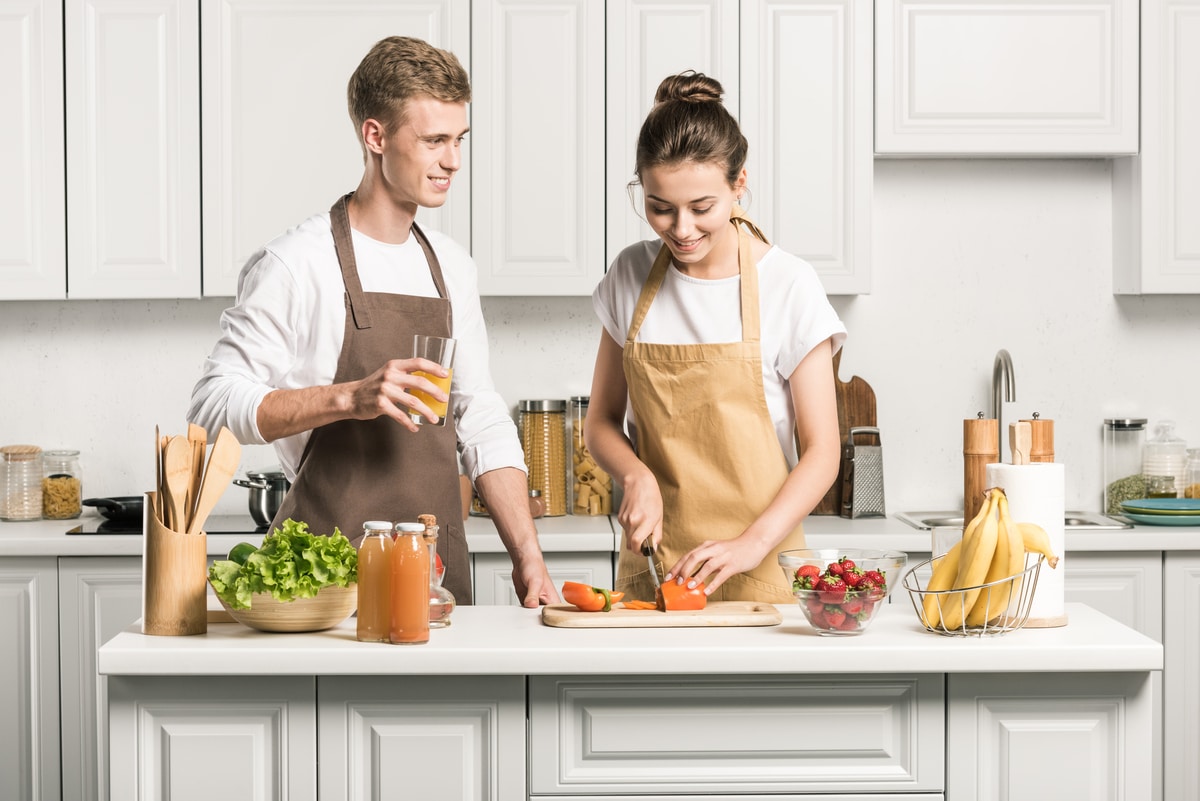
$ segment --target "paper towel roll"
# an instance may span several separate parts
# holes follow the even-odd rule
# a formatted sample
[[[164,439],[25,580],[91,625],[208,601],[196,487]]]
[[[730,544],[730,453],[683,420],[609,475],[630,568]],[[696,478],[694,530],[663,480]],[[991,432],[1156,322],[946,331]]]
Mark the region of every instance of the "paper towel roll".
[[[1057,568],[1051,569],[1047,563],[1043,562],[1026,627],[1053,627],[1066,625],[1064,576],[1066,559],[1064,530],[1065,512],[1065,465],[1058,463],[1042,463],[1019,465],[997,463],[987,466],[988,487],[1000,487],[1005,490],[1012,519],[1016,522],[1030,522],[1041,526],[1047,533],[1053,550],[1059,557]]]

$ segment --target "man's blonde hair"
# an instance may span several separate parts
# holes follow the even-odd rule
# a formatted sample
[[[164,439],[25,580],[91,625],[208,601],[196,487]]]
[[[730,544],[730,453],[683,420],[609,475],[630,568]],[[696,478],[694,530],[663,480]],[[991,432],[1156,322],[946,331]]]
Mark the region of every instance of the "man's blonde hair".
[[[377,42],[363,59],[349,80],[347,92],[348,110],[361,145],[362,124],[368,119],[378,120],[387,132],[393,131],[403,121],[408,101],[423,95],[444,102],[471,102],[471,92],[468,74],[455,55],[416,38],[393,36]]]

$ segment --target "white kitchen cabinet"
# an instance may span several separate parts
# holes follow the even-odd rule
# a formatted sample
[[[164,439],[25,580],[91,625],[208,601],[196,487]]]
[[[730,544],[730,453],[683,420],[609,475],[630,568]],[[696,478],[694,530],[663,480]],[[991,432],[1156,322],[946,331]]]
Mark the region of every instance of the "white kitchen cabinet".
[[[743,4],[741,31],[741,126],[749,141],[748,178],[752,201],[748,211],[774,243],[813,264],[828,294],[867,294],[871,288],[871,215],[873,184],[873,24],[871,4],[860,0],[761,0]]]
[[[96,656],[99,646],[141,617],[142,587],[141,559],[137,557],[64,557],[59,559],[60,640],[61,752],[64,801],[105,801],[108,797],[108,733],[106,681],[97,673]]]
[[[5,121],[0,127],[0,300],[59,299],[66,297],[66,267],[64,159],[62,3],[57,0],[27,0],[0,5],[0,105]]]
[[[944,676],[937,674],[867,676],[842,674],[794,676],[530,676],[529,681],[530,793],[563,796],[670,795],[692,793],[756,794],[779,793],[940,793],[944,783]]]
[[[1145,798],[1147,777],[1122,766],[1150,763],[1152,744],[1143,734],[1152,726],[1152,694],[1149,674],[1100,673],[1067,675],[1047,673],[1011,674],[953,674],[947,678],[946,798],[955,799]]]
[[[1181,553],[1167,553],[1164,574],[1164,593],[1167,618],[1170,622],[1164,633],[1164,766],[1163,797],[1167,799],[1200,798],[1200,762],[1196,758],[1197,745],[1200,741],[1200,668],[1200,576],[1200,555]]]
[[[319,779],[318,796],[322,801],[401,798],[467,801],[474,799],[525,799],[526,725],[525,677],[521,676],[470,677],[389,676],[323,676],[318,678]]]
[[[1061,2],[1038,0],[875,0],[875,151],[883,155],[1086,156],[1135,154],[1138,150],[1138,0],[1072,0]]]
[[[0,641],[5,644],[0,662],[0,798],[27,801],[54,801],[60,798],[58,595],[57,563],[55,557],[16,557],[0,560]]]
[[[1200,0],[1143,0],[1141,26],[1141,150],[1138,156],[1113,162],[1114,294],[1200,293],[1200,202]]]
[[[563,581],[572,581],[587,584],[591,586],[611,588],[614,584],[613,555],[611,551],[591,553],[544,553],[544,561],[555,588],[561,588]],[[474,601],[476,605],[521,605],[512,580],[512,562],[508,553],[480,553],[473,555]]]
[[[1157,551],[1143,552],[1072,552],[1065,555],[1059,567],[1065,567],[1064,585],[1066,602],[1084,603],[1158,641],[1163,642],[1162,553]]]
[[[636,141],[643,121],[652,107],[658,85],[665,77],[691,69],[718,79],[725,90],[724,104],[736,117],[739,112],[739,0],[610,0],[607,4],[605,143],[606,246],[603,265],[608,266],[623,248],[637,241],[657,238],[645,220],[640,189],[628,192],[629,183],[635,180]],[[752,186],[758,176],[750,175]]]
[[[198,297],[200,293],[200,212],[199,5],[165,0],[66,0],[64,24],[66,48],[67,294],[69,298],[143,298]]]
[[[472,5],[473,106],[472,111],[473,167],[472,254],[479,269],[479,288],[482,295],[588,295],[604,273],[604,4],[589,0],[487,0]]]
[[[113,799],[171,799],[175,801],[210,801],[215,798],[284,799],[291,801],[316,801],[317,757],[315,678],[310,676],[281,676],[189,677],[184,688],[167,677],[108,677],[109,717],[111,744],[110,794]]]
[[[215,0],[205,3],[201,33],[204,286],[204,296],[233,296],[239,271],[261,246],[314,214],[327,211],[338,197],[356,188],[362,175],[362,153],[346,108],[346,86],[351,75],[371,46],[388,35],[416,36],[454,53],[470,73],[470,4],[464,0],[430,0],[420,3],[398,3],[393,0],[362,0],[348,5],[331,0]],[[417,221],[446,233],[465,246],[470,244],[471,177],[469,147],[464,146],[462,168],[442,209],[421,209]]]

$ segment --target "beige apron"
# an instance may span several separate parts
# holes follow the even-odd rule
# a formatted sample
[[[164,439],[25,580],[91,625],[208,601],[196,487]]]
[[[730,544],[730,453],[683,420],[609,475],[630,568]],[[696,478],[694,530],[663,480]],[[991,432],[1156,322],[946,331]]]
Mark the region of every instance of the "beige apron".
[[[654,344],[635,341],[645,316],[667,273],[671,258],[669,249],[663,244],[639,297],[624,346],[623,361],[636,430],[638,456],[656,476],[663,499],[663,536],[658,552],[663,569],[706,540],[727,540],[737,537],[770,504],[786,480],[789,469],[766,404],[762,375],[757,267],[751,255],[749,234],[738,223],[744,224],[764,243],[766,239],[735,205],[731,221],[737,231],[743,337],[741,342],[694,344]],[[709,597],[713,600],[748,600],[777,603],[793,603],[790,586],[772,552],[753,570],[733,576]],[[654,598],[646,558],[624,549],[620,554],[616,587],[635,598]],[[779,550],[806,547],[800,525],[782,541]]]
[[[364,521],[416,522],[420,513],[436,514],[440,528],[437,548],[446,568],[444,583],[459,604],[472,604],[472,585],[462,512],[456,453],[457,441],[454,415],[448,415],[444,426],[422,426],[414,434],[386,415],[370,420],[343,420],[313,429],[300,460],[295,481],[272,522],[272,530],[288,518],[306,522],[314,533],[332,533],[335,526],[354,542],[361,536]],[[330,212],[335,246],[345,286],[346,325],[334,383],[362,379],[391,359],[409,355],[414,334],[452,336],[452,310],[440,264],[425,235],[414,222],[411,230],[425,254],[439,297],[364,292],[358,275],[346,205],[347,195],[336,202]]]

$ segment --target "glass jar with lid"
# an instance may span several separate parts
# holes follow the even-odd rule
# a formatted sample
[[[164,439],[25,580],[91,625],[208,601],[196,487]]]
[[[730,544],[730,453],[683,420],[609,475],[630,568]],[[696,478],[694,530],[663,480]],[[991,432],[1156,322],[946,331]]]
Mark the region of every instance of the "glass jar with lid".
[[[566,486],[567,474],[566,461],[567,455],[565,417],[567,403],[563,400],[521,400],[519,406],[518,428],[528,472],[528,488],[541,490],[546,516],[561,516],[566,514],[567,508]]]
[[[47,519],[71,519],[79,517],[82,509],[82,478],[79,463],[79,450],[48,450],[43,453],[43,462],[44,476],[42,480],[42,493],[43,517]]]
[[[1112,418],[1104,420],[1103,428],[1102,469],[1103,488],[1101,509],[1104,514],[1122,514],[1121,502],[1145,498],[1146,485],[1142,467],[1143,448],[1145,441],[1145,427],[1147,422],[1146,418]]]
[[[0,448],[4,473],[3,482],[0,486],[0,520],[11,521],[39,520],[42,516],[42,493],[43,463],[41,447],[32,445],[11,445]]]
[[[607,515],[612,513],[613,479],[594,460],[585,442],[585,430],[590,396],[573,396],[571,400],[571,438],[571,513],[577,515]]]
[[[1185,479],[1183,490],[1183,498],[1200,499],[1200,448],[1192,448],[1187,451],[1188,459],[1186,468]]]
[[[1170,420],[1161,420],[1154,427],[1154,436],[1145,443],[1143,450],[1142,472],[1148,477],[1169,477],[1173,479],[1174,495],[1163,494],[1158,497],[1179,497],[1178,491],[1185,486],[1185,474],[1187,459],[1186,442],[1175,434],[1175,423]]]

